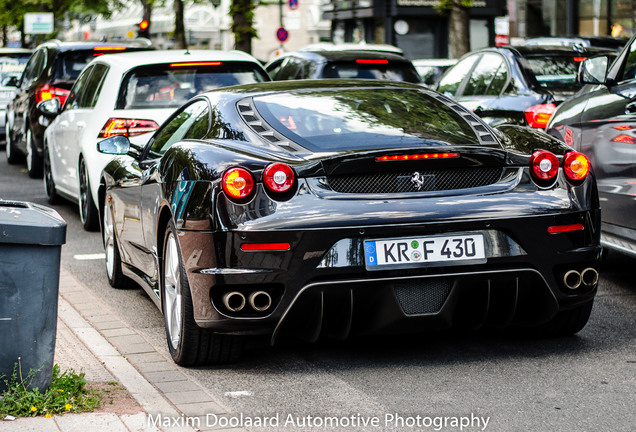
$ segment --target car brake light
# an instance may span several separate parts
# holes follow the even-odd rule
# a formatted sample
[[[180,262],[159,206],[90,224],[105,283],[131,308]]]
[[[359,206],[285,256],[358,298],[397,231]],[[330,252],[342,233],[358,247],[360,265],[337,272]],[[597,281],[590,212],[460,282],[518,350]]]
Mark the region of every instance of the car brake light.
[[[103,47],[94,47],[93,50],[96,51],[124,51],[128,48],[124,46],[105,46]]]
[[[389,63],[387,59],[356,59],[356,63],[361,64],[387,64]]]
[[[182,67],[203,66],[217,66],[222,65],[222,62],[214,61],[216,62],[188,62],[176,63],[172,63],[168,66],[173,67]]]
[[[290,190],[294,184],[295,178],[292,168],[285,164],[281,163],[273,163],[266,167],[263,173],[263,181],[265,185],[270,191],[280,193],[286,192]]]
[[[439,153],[417,154],[391,155],[376,157],[375,160],[379,162],[388,161],[416,160],[427,159],[435,159],[452,158],[456,158],[460,156],[460,153]]]
[[[564,161],[564,170],[566,177],[570,180],[574,182],[580,182],[584,180],[588,174],[590,170],[590,163],[588,159],[584,154],[576,152],[570,152],[566,154]]]
[[[527,122],[530,127],[537,128],[545,128],[552,115],[556,109],[556,105],[551,103],[549,104],[541,104],[535,105],[531,107],[524,111],[525,116]]]
[[[57,97],[60,101],[60,106],[64,105],[66,99],[70,91],[65,89],[54,87],[46,83],[37,88],[35,92],[36,103]]]
[[[530,160],[531,175],[540,182],[544,183],[555,178],[558,172],[558,159],[553,153],[542,150],[538,150],[533,153]]]
[[[588,58],[586,57],[573,57],[573,61],[576,62],[581,62],[586,60]]]
[[[254,181],[250,172],[242,168],[234,167],[227,170],[223,176],[222,185],[224,192],[230,197],[234,199],[242,199],[249,196],[254,188]]]
[[[636,144],[636,138],[632,136],[624,134],[622,134],[612,139],[613,142],[618,142],[630,144]]]
[[[158,124],[152,120],[129,119],[119,118],[109,118],[104,125],[98,134],[98,138],[107,138],[116,135],[121,135],[129,137],[141,135],[146,133],[153,132],[159,128]]]

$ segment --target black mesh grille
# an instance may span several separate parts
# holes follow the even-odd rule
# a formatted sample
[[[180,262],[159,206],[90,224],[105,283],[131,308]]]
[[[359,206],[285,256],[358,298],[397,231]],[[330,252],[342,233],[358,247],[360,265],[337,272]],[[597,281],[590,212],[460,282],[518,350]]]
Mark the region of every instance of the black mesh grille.
[[[400,306],[406,315],[413,315],[439,312],[451,291],[452,283],[452,279],[420,279],[404,282],[395,283],[395,292]]]
[[[495,183],[501,178],[502,168],[479,168],[470,168],[435,170],[427,170],[403,172],[392,172],[338,176],[328,176],[327,181],[330,188],[336,192],[345,193],[391,193],[414,192],[437,191],[479,187]]]

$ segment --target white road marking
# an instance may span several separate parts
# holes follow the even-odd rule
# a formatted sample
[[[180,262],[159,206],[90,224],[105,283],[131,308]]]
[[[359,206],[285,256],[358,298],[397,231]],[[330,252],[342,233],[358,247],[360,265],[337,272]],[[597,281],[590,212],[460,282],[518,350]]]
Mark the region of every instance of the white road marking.
[[[79,260],[98,260],[105,259],[105,253],[97,253],[93,254],[80,254],[74,255],[74,259]]]

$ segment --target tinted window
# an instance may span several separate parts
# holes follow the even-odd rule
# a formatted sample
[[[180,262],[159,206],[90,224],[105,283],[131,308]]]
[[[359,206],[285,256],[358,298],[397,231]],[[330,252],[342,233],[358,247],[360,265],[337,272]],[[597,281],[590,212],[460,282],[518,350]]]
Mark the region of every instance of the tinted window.
[[[72,81],[76,80],[84,68],[94,57],[94,52],[92,51],[75,51],[63,52],[59,54],[56,62],[55,79],[57,80]]]
[[[117,109],[162,108],[177,107],[182,105],[192,97],[202,92],[216,88],[234,85],[268,81],[269,79],[259,66],[251,62],[211,62],[216,64],[210,65],[209,62],[201,62],[200,65],[177,66],[166,64],[139,67],[134,69],[126,75],[122,82],[117,104]]]
[[[492,53],[486,53],[480,58],[479,62],[472,72],[463,92],[463,96],[481,96],[486,95],[489,88],[496,75],[497,72],[503,64],[503,59],[500,55]]]
[[[449,143],[458,144],[473,144],[479,142],[473,130],[459,113],[420,90],[376,89],[340,89],[308,91],[294,94],[275,94],[254,98],[255,107],[267,122],[279,132],[294,141],[313,151],[350,150],[360,150],[377,148],[419,146],[429,144]]]
[[[46,57],[46,49],[40,49],[33,54],[28,63],[24,72],[21,83],[22,85],[29,86],[33,80],[37,79],[42,69],[43,69]]]
[[[622,78],[618,80],[620,81],[631,80],[636,78],[636,40],[630,45],[629,50],[623,70]]]
[[[300,73],[302,65],[300,59],[289,57],[279,72],[277,76],[277,80],[290,80],[297,79]]]
[[[80,102],[82,98],[84,93],[84,89],[90,77],[90,75],[94,67],[87,68],[75,82],[65,103],[64,109],[77,109],[82,107]]]
[[[577,57],[573,55],[561,56],[541,55],[543,56],[529,56],[520,59],[531,81],[535,81],[535,84],[543,88],[556,90],[560,89],[573,91],[581,87],[576,78],[579,66],[584,57]]]
[[[29,52],[24,54],[0,54],[0,82],[2,82],[7,78],[13,76],[18,77],[22,74],[29,59],[31,55]]]
[[[202,122],[206,122],[209,115],[208,105],[206,101],[198,101],[189,105],[174,117],[158,131],[153,139],[150,150],[151,157],[158,157],[167,151],[171,145],[183,139],[193,125],[198,125],[196,131],[192,132],[188,138],[199,138],[199,136],[195,136],[201,129]],[[205,135],[207,131],[207,125],[206,130],[201,136]]]
[[[442,93],[448,96],[455,96],[462,82],[469,72],[475,62],[479,56],[470,56],[460,61],[445,74],[440,81],[437,90]]]
[[[403,81],[417,83],[421,82],[421,78],[413,66],[407,62],[399,62],[384,60],[377,60],[381,62],[385,61],[387,63],[377,63],[373,62],[367,63],[363,63],[353,60],[349,61],[340,61],[328,62],[323,71],[323,78],[366,79],[377,79],[397,81]]]
[[[502,61],[499,67],[496,71],[492,80],[489,87],[486,92],[487,95],[495,96],[499,96],[503,92],[505,85],[508,80],[508,70],[505,61]]]
[[[95,106],[99,96],[99,92],[103,83],[104,78],[108,70],[108,66],[101,64],[96,64],[93,68],[91,75],[84,87],[83,94],[81,97],[80,106],[83,108],[91,108]]]
[[[277,79],[277,76],[284,62],[284,59],[279,59],[274,62],[268,66],[266,70],[272,79]]]

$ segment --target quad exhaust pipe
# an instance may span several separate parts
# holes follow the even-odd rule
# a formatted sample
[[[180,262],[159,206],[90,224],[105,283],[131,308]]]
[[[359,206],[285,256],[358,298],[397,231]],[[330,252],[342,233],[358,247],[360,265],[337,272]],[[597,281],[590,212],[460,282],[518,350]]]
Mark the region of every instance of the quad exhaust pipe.
[[[239,312],[244,308],[246,303],[246,299],[244,295],[239,292],[235,291],[226,293],[223,297],[223,304],[229,311],[234,312]]]
[[[259,312],[263,312],[267,310],[271,307],[272,303],[272,298],[267,292],[263,291],[256,291],[249,296],[249,304],[255,311]]]
[[[563,282],[567,288],[574,290],[578,288],[582,285],[589,287],[596,285],[599,279],[598,271],[591,267],[589,267],[580,272],[576,270],[571,270],[565,273],[563,277]]]
[[[246,299],[245,295],[237,291],[232,291],[224,294],[222,298],[223,305],[231,312],[240,312],[245,308],[247,304],[256,312],[264,312],[270,309],[272,305],[272,298],[269,293],[262,291],[255,291],[249,295],[248,299]]]

